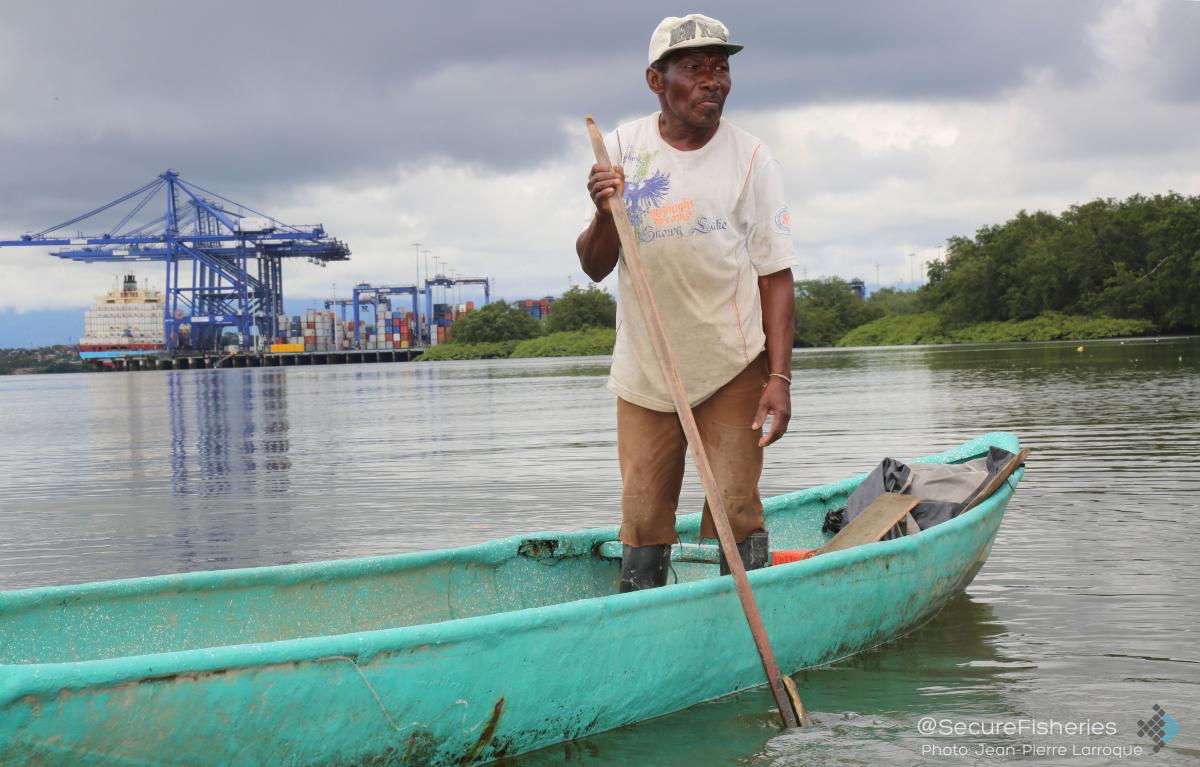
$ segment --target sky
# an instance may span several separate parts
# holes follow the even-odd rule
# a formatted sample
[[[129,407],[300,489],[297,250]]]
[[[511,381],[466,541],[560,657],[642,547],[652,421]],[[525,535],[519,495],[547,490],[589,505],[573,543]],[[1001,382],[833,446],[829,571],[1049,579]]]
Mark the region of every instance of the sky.
[[[710,2],[698,7],[647,1],[603,4],[508,2],[206,2],[204,6],[115,0],[105,2],[6,2],[0,43],[0,240],[48,227],[133,190],[170,167],[200,185],[294,224],[319,223],[352,248],[351,261],[323,268],[303,262],[284,267],[288,304],[343,294],[356,282],[412,283],[419,250],[463,276],[493,278],[500,297],[553,295],[585,280],[574,253],[574,239],[591,215],[584,182],[592,159],[581,119],[590,112],[606,130],[658,108],[644,81],[648,38],[661,17],[697,11],[719,18],[746,49],[731,59],[733,86],[724,117],[766,141],[784,170],[800,277],[838,276],[887,285],[911,283],[949,238],[1004,221],[1022,209],[1055,211],[1095,198],[1164,193],[1200,194],[1200,3],[1189,0],[861,0],[779,3]],[[114,267],[61,261],[36,248],[0,248],[0,346],[66,340],[65,310],[84,307],[113,283]],[[138,271],[161,288],[162,267],[142,264]]]

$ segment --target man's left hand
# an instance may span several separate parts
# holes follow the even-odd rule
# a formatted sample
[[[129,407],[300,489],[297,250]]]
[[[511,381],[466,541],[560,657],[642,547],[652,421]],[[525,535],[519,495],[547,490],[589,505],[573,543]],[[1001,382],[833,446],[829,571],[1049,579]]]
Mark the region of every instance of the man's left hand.
[[[752,427],[756,430],[761,429],[765,422],[768,415],[772,416],[770,431],[759,440],[758,447],[766,447],[778,440],[786,432],[791,415],[790,390],[786,382],[778,377],[772,376],[766,386],[761,396],[758,409]]]

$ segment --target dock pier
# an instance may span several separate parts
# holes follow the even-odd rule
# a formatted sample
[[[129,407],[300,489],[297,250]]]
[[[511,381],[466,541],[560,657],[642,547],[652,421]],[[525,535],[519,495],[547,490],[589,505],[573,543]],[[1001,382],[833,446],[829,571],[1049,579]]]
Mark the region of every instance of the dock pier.
[[[229,353],[225,352],[180,352],[170,355],[118,356],[83,360],[88,370],[97,371],[185,370],[192,369],[237,368],[327,365],[370,363],[407,362],[417,358],[425,351],[424,347],[404,349],[366,350],[358,349],[286,353],[254,352]]]

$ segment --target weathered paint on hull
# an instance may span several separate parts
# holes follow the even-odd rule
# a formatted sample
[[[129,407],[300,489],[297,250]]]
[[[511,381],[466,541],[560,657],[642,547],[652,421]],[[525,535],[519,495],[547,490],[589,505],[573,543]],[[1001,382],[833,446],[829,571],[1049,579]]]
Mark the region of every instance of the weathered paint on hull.
[[[632,594],[601,596],[615,590],[617,564],[599,559],[595,547],[616,535],[614,529],[513,538],[460,549],[363,560],[163,577],[0,594],[0,672],[0,763],[59,765],[408,765],[480,763],[657,716],[763,683],[761,667],[729,578],[710,577],[716,566],[679,564],[680,585]],[[915,536],[753,572],[750,577],[781,667],[789,671],[824,664],[888,641],[920,625],[967,585],[985,561],[1012,490],[1008,486],[965,515]],[[333,612],[323,608],[324,635],[203,648],[212,634],[235,639],[255,633],[246,623],[248,604],[268,591],[285,605],[260,605],[264,631],[281,637],[312,630],[300,614],[289,630],[279,617],[302,603],[305,590],[315,599],[346,599],[347,620],[372,625],[385,618],[353,600],[379,601],[381,593],[420,599],[436,580],[446,604],[422,606],[440,622],[340,634]],[[824,509],[839,507],[860,477],[768,500],[768,521],[775,549],[817,544]],[[555,591],[575,600],[488,614],[489,605],[467,607],[473,598],[503,609],[521,597],[498,587],[509,567],[518,567],[524,592]],[[931,460],[954,461],[977,455],[993,444],[1016,452],[1015,436],[991,433]],[[54,632],[75,632],[57,652],[71,662],[35,662],[39,643],[54,643]],[[680,518],[681,537],[695,536],[699,515]],[[579,598],[592,587],[566,585],[590,579],[606,584],[593,598]],[[226,626],[212,629],[214,603],[227,605]],[[155,654],[129,655],[128,646],[155,648]],[[51,619],[78,608],[74,621]],[[160,644],[194,647],[163,653]],[[344,582],[355,577],[368,580],[357,588]],[[105,637],[90,645],[85,633]]]

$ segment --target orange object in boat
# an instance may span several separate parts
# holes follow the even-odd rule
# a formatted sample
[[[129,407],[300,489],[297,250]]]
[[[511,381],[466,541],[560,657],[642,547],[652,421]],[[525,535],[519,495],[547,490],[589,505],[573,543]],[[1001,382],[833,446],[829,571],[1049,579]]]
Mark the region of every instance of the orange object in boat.
[[[777,565],[804,560],[812,557],[816,551],[815,549],[799,549],[795,550],[781,550],[771,551],[770,565]]]

